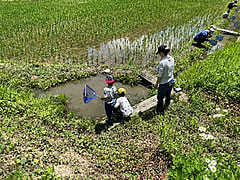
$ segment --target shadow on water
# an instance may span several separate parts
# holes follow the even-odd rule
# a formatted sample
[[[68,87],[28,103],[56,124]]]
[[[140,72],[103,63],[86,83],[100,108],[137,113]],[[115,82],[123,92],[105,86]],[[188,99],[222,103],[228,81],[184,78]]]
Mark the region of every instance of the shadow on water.
[[[52,88],[51,89],[47,91],[41,92],[39,94],[40,97],[50,95],[64,94],[70,98],[70,99],[67,105],[67,109],[69,112],[73,112],[77,115],[84,116],[90,116],[95,118],[100,117],[105,117],[104,101],[100,100],[100,98],[95,99],[90,102],[86,105],[83,101],[83,91],[85,84],[89,85],[99,96],[103,96],[103,90],[106,85],[108,85],[103,81],[105,80],[105,76],[101,74],[97,74],[99,75],[92,77],[85,81],[77,82],[73,82],[62,85]],[[132,105],[138,103],[148,95],[150,91],[151,90],[141,85],[135,86],[134,87],[117,82],[113,84],[118,88],[123,87],[126,89],[127,93],[127,97]]]

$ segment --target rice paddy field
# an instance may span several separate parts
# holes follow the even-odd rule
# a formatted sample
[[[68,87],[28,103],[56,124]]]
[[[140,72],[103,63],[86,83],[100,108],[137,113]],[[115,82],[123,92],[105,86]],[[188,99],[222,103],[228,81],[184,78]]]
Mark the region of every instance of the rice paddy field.
[[[211,46],[207,42],[205,50],[191,46],[193,34],[214,24],[222,28],[227,28],[239,32],[239,27],[233,27],[233,21],[238,22],[239,18],[238,12],[233,10],[227,19],[222,19],[222,14],[227,11],[227,0],[164,0],[31,0],[1,0],[0,5],[0,163],[0,179],[132,179],[144,179],[148,180],[163,179],[235,180],[240,179],[240,80],[240,65],[239,61],[240,43],[236,37],[229,38],[222,47],[210,54]],[[67,109],[67,104],[71,101],[70,97],[62,94],[39,97],[36,92],[44,91],[68,82],[83,81],[109,68],[113,71],[115,80],[124,84],[135,86],[142,82],[138,74],[145,69],[153,74],[159,61],[155,53],[157,48],[160,44],[165,44],[172,48],[171,53],[175,60],[175,69],[176,87],[181,87],[188,97],[188,102],[182,101],[178,94],[173,95],[171,104],[163,116],[158,114],[153,109],[134,116],[129,120],[109,129],[101,124],[103,119],[76,115]],[[154,96],[158,92],[152,88],[148,97]],[[236,16],[236,20],[232,20],[230,16]],[[81,91],[78,96],[83,96]]]

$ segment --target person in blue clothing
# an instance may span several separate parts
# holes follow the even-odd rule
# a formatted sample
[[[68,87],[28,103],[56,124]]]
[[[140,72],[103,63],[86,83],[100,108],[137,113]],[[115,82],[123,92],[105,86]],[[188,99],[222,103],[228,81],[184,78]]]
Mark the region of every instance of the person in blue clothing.
[[[214,34],[214,30],[212,27],[206,30],[203,30],[199,32],[195,35],[193,39],[194,39],[194,43],[195,42],[197,47],[203,47],[202,43],[204,43],[204,42],[209,40],[210,37],[211,39],[213,32]]]
[[[233,1],[229,3],[228,6],[228,11],[226,12],[230,13],[230,10],[234,8],[235,7],[237,7],[236,3],[237,5],[237,1]]]

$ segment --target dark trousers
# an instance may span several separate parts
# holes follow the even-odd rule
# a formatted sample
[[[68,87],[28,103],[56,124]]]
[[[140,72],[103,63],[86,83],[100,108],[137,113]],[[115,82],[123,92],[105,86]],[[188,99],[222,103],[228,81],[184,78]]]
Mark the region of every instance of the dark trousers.
[[[112,123],[112,119],[113,109],[113,105],[111,104],[109,104],[105,102],[105,110],[108,120],[106,120],[110,123]]]
[[[129,115],[129,117],[124,117],[122,112],[120,111],[120,107],[116,108],[118,109],[114,108],[113,111],[114,121],[116,119],[118,121],[122,123],[124,123],[124,121],[129,121],[131,119]]]
[[[207,38],[206,37],[203,37],[199,38],[194,38],[194,41],[198,44],[196,45],[200,45],[206,41],[207,41]]]
[[[157,107],[157,111],[162,112],[164,111],[163,102],[163,100],[166,96],[165,103],[165,107],[169,106],[170,102],[171,93],[173,86],[169,86],[169,83],[164,83],[166,84],[161,84],[159,85],[157,98],[158,100]]]

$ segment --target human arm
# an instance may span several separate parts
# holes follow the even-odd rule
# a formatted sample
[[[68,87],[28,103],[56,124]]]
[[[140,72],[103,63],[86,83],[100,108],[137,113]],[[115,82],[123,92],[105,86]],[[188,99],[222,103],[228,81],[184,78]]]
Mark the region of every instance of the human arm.
[[[120,99],[118,98],[115,105],[114,104],[114,108],[118,108],[120,105]]]
[[[159,85],[161,78],[162,77],[157,77],[157,80],[154,86],[154,88],[156,88],[157,89]]]
[[[164,63],[160,62],[157,68],[157,74],[158,72],[157,79],[157,80],[154,86],[154,88],[156,88],[157,89],[160,83],[162,75],[163,75],[163,71],[164,67],[163,69],[163,64]]]
[[[107,100],[109,95],[108,90],[109,89],[105,87],[103,91],[103,97],[100,98],[101,100],[106,101]]]
[[[119,106],[120,105],[116,103],[114,106],[115,109],[116,107],[116,110]]]
[[[208,33],[207,39],[213,37],[211,33]]]

